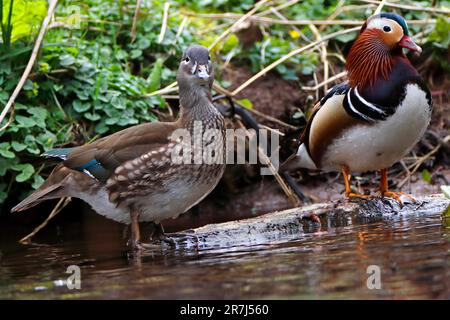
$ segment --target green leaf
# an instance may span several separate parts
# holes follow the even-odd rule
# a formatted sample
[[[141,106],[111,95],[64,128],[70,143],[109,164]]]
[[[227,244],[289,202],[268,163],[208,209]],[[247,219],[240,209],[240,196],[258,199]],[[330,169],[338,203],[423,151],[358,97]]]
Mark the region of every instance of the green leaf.
[[[32,116],[32,118],[38,126],[42,128],[46,128],[46,119],[48,114],[47,110],[41,107],[32,107],[27,110]]]
[[[448,48],[450,45],[450,18],[438,17],[435,27],[428,37],[428,41],[432,42],[436,45],[442,48]]]
[[[27,145],[19,142],[17,141],[12,141],[11,144],[12,148],[17,152],[18,152],[22,151],[26,149]]]
[[[26,0],[14,0],[14,2],[10,1],[2,1],[3,5],[3,12],[5,13],[9,12],[9,7],[12,2],[13,4],[13,11],[11,19],[11,42],[14,42],[22,38],[32,36],[37,32],[42,21],[47,13],[47,1],[43,0],[36,0],[32,1]],[[3,14],[3,23],[7,22],[7,15]]]
[[[11,159],[15,157],[15,154],[9,150],[11,146],[9,142],[2,142],[4,143],[0,143],[0,155],[4,157],[5,158]]]
[[[88,112],[84,114],[84,117],[89,120],[93,121],[97,121],[102,117],[99,114],[95,113]]]
[[[30,135],[30,134],[26,136],[24,142],[27,146],[26,150],[30,153],[36,155],[42,153],[36,144],[36,138],[32,135]]]
[[[253,109],[253,103],[248,99],[241,99],[236,101],[243,106],[248,109]]]
[[[49,132],[45,132],[47,133],[40,134],[37,138],[36,141],[43,146],[47,150],[53,147],[53,146],[56,141],[56,137],[53,133]]]
[[[45,180],[39,175],[35,174],[37,175],[34,175],[34,177],[32,185],[31,185],[33,189],[37,189],[38,188],[42,185]]]
[[[136,59],[140,57],[141,55],[142,57],[142,52],[143,54],[142,50],[138,49],[133,49],[135,50],[131,50],[131,54],[130,55],[131,59]]]
[[[74,100],[72,104],[74,110],[78,112],[79,113],[83,113],[90,109],[91,105],[91,104],[86,102],[82,102],[78,100]]]
[[[147,80],[148,84],[146,90],[147,88],[147,92],[151,92],[155,91],[160,87],[161,83],[163,61],[160,57],[159,59],[157,59],[151,72]]]
[[[15,119],[19,124],[22,127],[28,128],[36,126],[36,122],[30,117],[26,117],[19,115],[18,114],[15,118]]]
[[[431,176],[430,172],[426,169],[424,169],[421,174],[422,174],[422,178],[425,182],[430,183],[431,181]]]
[[[107,132],[109,129],[109,127],[104,123],[106,122],[102,120],[102,121],[98,123],[95,127],[95,131],[99,134],[103,134]]]
[[[33,175],[35,171],[33,166],[30,164],[20,164],[18,165],[14,166],[20,170],[20,174],[16,176],[16,181],[20,183],[26,181]]]
[[[0,177],[5,175],[7,171],[11,169],[11,168],[14,164],[16,160],[1,158],[0,156]]]
[[[59,57],[59,58],[61,66],[66,67],[68,67],[74,64],[75,62],[75,58],[70,54],[64,54]]]

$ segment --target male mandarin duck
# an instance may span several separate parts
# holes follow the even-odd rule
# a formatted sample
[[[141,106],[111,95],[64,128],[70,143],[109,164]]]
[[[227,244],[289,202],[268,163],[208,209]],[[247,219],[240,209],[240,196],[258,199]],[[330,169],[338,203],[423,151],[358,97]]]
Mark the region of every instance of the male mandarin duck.
[[[301,137],[301,143],[296,154],[292,155],[282,165],[280,170],[285,171],[301,168],[318,169],[325,171],[342,171],[344,178],[346,196],[350,198],[369,198],[366,196],[353,193],[350,188],[349,179],[350,171],[362,172],[379,170],[381,175],[380,188],[381,196],[392,197],[400,202],[400,192],[388,191],[387,169],[409,152],[423,135],[430,121],[432,108],[431,94],[423,80],[403,52],[404,48],[421,53],[421,49],[410,37],[406,21],[396,13],[380,13],[369,18],[362,27],[359,35],[349,51],[346,64],[349,80],[333,87],[314,107],[311,116]]]
[[[155,236],[167,241],[159,221],[169,218],[175,218],[189,209],[199,202],[216,187],[224,171],[224,160],[209,164],[198,162],[173,162],[170,155],[182,143],[180,138],[174,142],[171,135],[179,129],[185,129],[192,137],[194,131],[201,127],[219,132],[219,138],[208,142],[216,147],[223,154],[225,124],[222,116],[213,105],[210,92],[214,79],[213,71],[208,50],[204,46],[192,45],[184,53],[177,73],[180,101],[180,115],[176,122],[156,122],[137,125],[102,138],[92,143],[72,148],[50,150],[42,155],[49,157],[55,157],[63,160],[53,171],[40,188],[12,209],[12,212],[25,210],[45,200],[69,196],[84,200],[99,214],[116,221],[127,224],[131,224],[133,249],[140,249],[146,246],[140,242],[139,222],[153,222]]]

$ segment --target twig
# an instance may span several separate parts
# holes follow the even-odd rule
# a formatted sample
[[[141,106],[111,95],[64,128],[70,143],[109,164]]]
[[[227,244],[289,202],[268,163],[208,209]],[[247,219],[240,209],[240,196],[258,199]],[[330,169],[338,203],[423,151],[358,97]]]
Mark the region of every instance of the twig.
[[[261,112],[254,109],[248,109],[250,112],[254,114],[271,122],[276,123],[280,125],[293,130],[297,130],[298,128],[294,126],[284,122],[278,119],[271,116],[265,114]]]
[[[302,39],[308,42],[312,42],[311,41],[308,37],[305,36],[303,32],[294,25],[295,26],[292,26],[295,31],[297,31]],[[277,16],[284,21],[288,21],[288,19],[278,11],[274,8],[271,8],[271,11]]]
[[[177,31],[177,33],[175,37],[175,41],[177,41],[181,35],[181,34],[183,31],[185,27],[186,26],[189,19],[189,18],[185,16],[182,21]]]
[[[384,6],[402,9],[408,10],[419,11],[427,12],[436,13],[450,14],[450,10],[446,9],[430,8],[414,6],[410,5],[396,4],[388,2],[384,2]],[[369,0],[360,0],[363,2],[373,4],[377,4],[381,3],[379,1]]]
[[[358,26],[362,25],[366,21],[358,20],[288,20],[276,19],[265,17],[249,16],[251,17],[246,17],[246,20],[267,24],[294,25],[326,25],[324,26],[333,25],[348,25],[346,26],[358,25]],[[238,14],[231,13],[217,14],[205,14],[189,13],[185,13],[185,15],[192,16],[199,18],[214,19],[235,19],[242,18],[245,16]],[[435,22],[435,20],[407,20],[407,24],[426,24],[431,22]],[[235,24],[226,31],[229,31]],[[232,30],[226,34],[228,35]]]
[[[58,0],[52,0],[49,5],[47,14],[42,23],[40,31],[38,35],[27,65],[15,89],[9,99],[0,116],[0,123],[3,121],[6,115],[14,104],[16,99],[24,85],[33,67],[35,61],[37,57],[39,49],[54,11],[57,4]],[[8,124],[0,128],[0,131],[5,130],[9,124]]]
[[[374,10],[374,15],[379,14],[383,8],[386,2],[386,0],[382,0],[379,4],[375,11]]]
[[[332,14],[326,19],[330,21],[331,21],[335,20],[338,15],[342,12],[344,7],[343,6],[345,2],[345,0],[339,0],[339,2],[336,6],[336,8]],[[319,30],[322,31],[326,27],[323,25],[319,27]]]
[[[164,88],[161,89],[147,94],[145,96],[149,97],[157,95],[170,93],[175,92],[178,90],[178,87],[176,87],[177,83],[176,81],[172,83]]]
[[[163,20],[161,29],[160,34],[158,39],[158,43],[162,43],[163,40],[166,32],[167,27],[168,15],[170,6],[170,2],[166,2],[164,6]]]
[[[142,1],[143,0],[137,0],[136,2],[136,6],[132,22],[131,37],[131,43],[133,43],[135,41],[136,37],[137,24],[137,20],[139,15],[140,8]]]
[[[331,77],[326,81],[324,81],[318,84],[313,87],[302,86],[302,90],[313,91],[315,91],[321,88],[326,85],[335,81],[346,76],[347,74],[346,70]]]
[[[331,39],[337,36],[353,32],[360,30],[360,26],[332,33],[325,36],[320,39],[305,46],[294,50],[282,57],[263,69],[253,76],[240,86],[232,92],[233,96],[237,94],[256,80],[274,68],[290,58],[300,53],[309,49],[313,48],[323,42]]]
[[[323,69],[324,74],[323,77],[324,87],[324,91],[327,91],[328,87],[327,83],[329,76],[329,64],[327,56],[327,44],[324,42],[322,42],[321,47],[321,59],[323,63]],[[316,26],[312,25],[309,26],[318,41],[319,41],[323,38],[322,37],[319,31]]]
[[[210,50],[213,48],[224,39],[231,33],[235,31],[238,26],[257,11],[263,5],[270,0],[262,0],[258,2],[254,5],[254,6],[250,11],[243,15],[230,27],[226,30],[217,38],[215,40],[208,48]]]
[[[31,238],[47,225],[50,220],[55,216],[71,201],[71,197],[63,197],[65,198],[61,198],[45,221],[35,228],[31,233],[19,240],[20,243],[24,244],[29,243]]]
[[[256,14],[254,15],[259,17],[264,16],[265,16],[271,13],[273,9],[274,10],[277,11],[282,10],[299,2],[301,1],[299,0],[291,0],[274,7],[270,7],[269,9]]]
[[[210,33],[214,32],[218,30],[221,30],[225,28],[230,26],[233,23],[231,22],[226,22],[228,23],[224,23],[216,25],[215,25],[212,27],[200,30],[197,31],[199,36]]]
[[[408,181],[412,174],[413,174],[418,170],[421,165],[438,151],[445,144],[449,142],[450,142],[450,135],[448,135],[434,148],[429,152],[423,156],[419,158],[419,160],[413,165],[414,167],[409,173],[406,178],[401,181],[398,185],[399,189],[400,188]]]
[[[213,89],[217,92],[221,94],[228,95],[226,96],[231,96],[231,92],[228,90],[222,87],[218,84],[217,83],[213,83]]]
[[[258,145],[258,155],[262,164],[266,165],[273,175],[288,198],[292,205],[296,207],[300,205],[300,200],[286,183],[280,175],[270,159],[266,154],[262,148]],[[240,120],[238,120],[239,126],[245,130],[248,137],[250,137],[250,133]]]
[[[285,136],[285,134],[278,130],[265,125],[259,124],[259,126],[261,129],[265,129],[271,132],[273,132],[280,136]]]
[[[0,128],[0,132],[7,128],[13,121],[14,119],[14,108],[12,108],[11,111],[10,116],[7,122],[4,126]]]

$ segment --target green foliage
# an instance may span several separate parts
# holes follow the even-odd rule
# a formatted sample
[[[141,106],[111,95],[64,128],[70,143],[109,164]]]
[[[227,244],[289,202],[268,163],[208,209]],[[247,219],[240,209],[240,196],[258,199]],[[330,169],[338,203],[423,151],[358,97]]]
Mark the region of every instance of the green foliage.
[[[253,103],[248,99],[241,99],[236,101],[238,102],[238,103],[244,107],[248,109],[252,109],[253,107]]]
[[[421,174],[422,176],[422,178],[425,182],[430,183],[432,178],[431,173],[428,171],[430,170],[424,169]]]
[[[0,204],[4,201],[6,195],[19,185],[22,190],[27,186],[34,189],[39,187],[43,181],[41,167],[35,158],[45,151],[60,146],[84,143],[99,135],[108,134],[138,123],[157,120],[157,116],[151,111],[165,106],[165,101],[159,97],[147,97],[146,94],[174,81],[179,57],[188,44],[196,41],[192,35],[192,29],[188,26],[180,37],[176,38],[177,28],[182,21],[182,16],[171,16],[163,43],[157,43],[162,17],[163,3],[142,4],[141,12],[148,13],[140,15],[136,39],[132,43],[130,33],[135,1],[60,1],[56,11],[57,21],[71,24],[71,28],[61,27],[48,30],[35,68],[15,104],[13,121],[6,130],[0,132]],[[46,14],[46,1],[13,0],[10,22],[4,13],[2,20],[4,41],[0,45],[0,104],[4,106],[16,85],[29,58],[36,32]],[[83,18],[78,26],[69,7],[77,9]],[[9,12],[10,2],[3,0],[3,13]],[[7,118],[0,125],[6,125]],[[27,11],[32,14],[23,16]]]
[[[25,37],[31,37],[37,32],[41,20],[46,16],[47,10],[47,2],[44,0],[0,0],[0,17],[3,46],[9,46],[10,43]]]
[[[433,30],[428,37],[428,42],[432,43],[434,52],[436,59],[440,64],[443,69],[450,71],[450,62],[448,59],[448,55],[450,44],[450,18],[442,16],[437,19],[436,26]]]
[[[251,9],[255,2],[254,0],[199,0],[195,1],[189,0],[180,0],[179,3],[193,11],[200,12],[243,12],[247,11]]]

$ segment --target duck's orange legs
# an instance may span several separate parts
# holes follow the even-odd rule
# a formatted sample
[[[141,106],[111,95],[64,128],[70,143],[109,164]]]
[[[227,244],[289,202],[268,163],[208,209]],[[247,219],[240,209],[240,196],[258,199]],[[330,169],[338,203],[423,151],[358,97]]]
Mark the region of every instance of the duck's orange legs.
[[[363,199],[370,199],[373,198],[369,195],[358,194],[351,191],[349,179],[349,174],[350,174],[348,166],[344,165],[342,165],[341,168],[344,179],[345,189],[345,194],[347,198],[352,199],[356,198]]]
[[[416,199],[410,195],[402,192],[397,192],[389,191],[388,188],[388,184],[387,169],[381,169],[380,172],[381,177],[380,180],[380,193],[382,197],[388,197],[393,198],[399,202],[399,203],[403,203],[401,199],[402,194],[403,195],[410,199],[414,202],[416,202]]]

